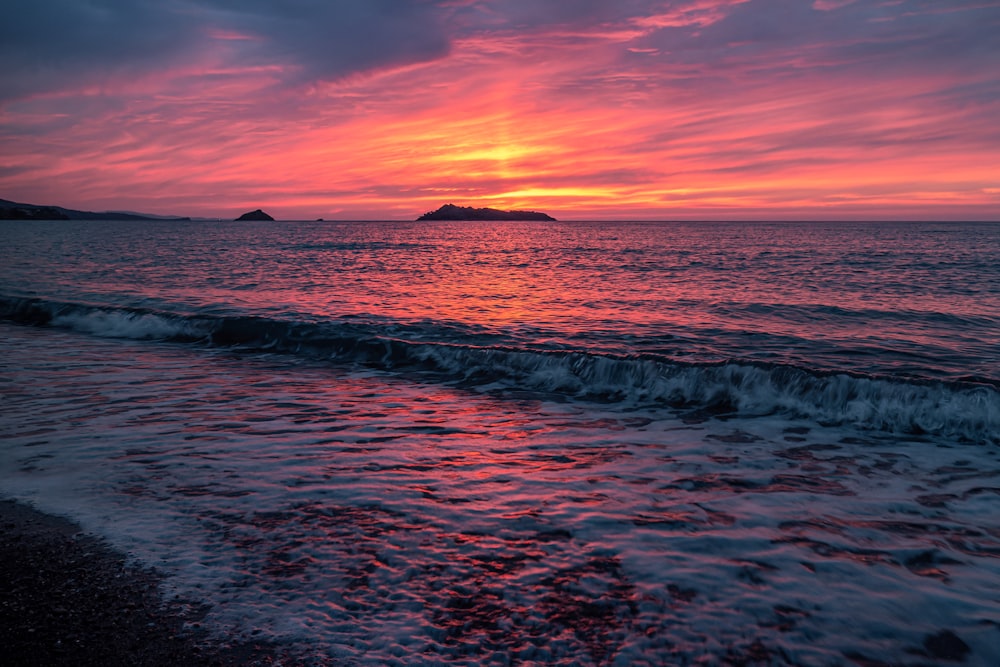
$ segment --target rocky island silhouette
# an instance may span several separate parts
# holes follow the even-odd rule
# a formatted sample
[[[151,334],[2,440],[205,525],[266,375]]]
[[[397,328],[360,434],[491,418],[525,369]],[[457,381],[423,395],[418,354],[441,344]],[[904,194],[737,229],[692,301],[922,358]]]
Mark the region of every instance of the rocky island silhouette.
[[[245,213],[236,219],[235,221],[274,221],[274,218],[260,209],[257,209],[252,211]]]
[[[445,204],[435,211],[423,214],[416,220],[421,221],[443,220],[455,221],[556,221],[556,219],[543,212],[529,211],[506,211],[490,208],[478,208]]]

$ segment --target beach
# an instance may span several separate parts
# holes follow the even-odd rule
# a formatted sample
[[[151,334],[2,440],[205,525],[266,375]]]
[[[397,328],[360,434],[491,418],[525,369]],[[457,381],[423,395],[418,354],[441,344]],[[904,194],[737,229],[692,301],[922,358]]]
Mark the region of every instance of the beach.
[[[198,610],[189,603],[164,599],[159,586],[161,577],[129,560],[100,538],[84,533],[79,526],[63,518],[38,512],[27,505],[0,500],[0,642],[8,665],[68,665],[101,667],[194,665],[219,666],[292,664],[276,660],[272,646],[252,645],[228,646],[219,641],[207,642],[198,630]]]

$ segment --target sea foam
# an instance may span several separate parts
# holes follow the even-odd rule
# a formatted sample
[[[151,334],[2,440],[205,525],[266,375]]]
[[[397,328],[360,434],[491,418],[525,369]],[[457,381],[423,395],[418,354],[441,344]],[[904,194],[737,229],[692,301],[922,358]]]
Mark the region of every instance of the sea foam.
[[[917,436],[927,434],[995,444],[1000,442],[1000,389],[989,382],[932,381],[829,371],[743,360],[698,363],[684,362],[657,355],[617,356],[578,351],[536,350],[500,345],[471,345],[455,342],[453,327],[436,331],[432,323],[402,339],[395,323],[318,322],[292,321],[262,317],[190,315],[26,299],[0,298],[0,314],[4,319],[63,328],[97,336],[195,343],[251,350],[268,350],[388,371],[421,373],[472,388],[545,392],[571,398],[638,405],[659,404],[703,418],[726,415],[759,416],[776,413],[812,419],[828,425],[846,424],[884,432]]]

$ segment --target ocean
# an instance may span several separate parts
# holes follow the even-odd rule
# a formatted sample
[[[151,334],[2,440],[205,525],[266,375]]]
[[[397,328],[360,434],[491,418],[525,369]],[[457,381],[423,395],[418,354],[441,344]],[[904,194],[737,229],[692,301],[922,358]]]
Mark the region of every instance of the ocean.
[[[192,604],[192,622],[221,641],[272,641],[306,663],[346,665],[517,664],[586,665],[853,665],[1000,664],[1000,223],[332,222],[279,223],[0,221],[0,494],[72,519],[165,576],[166,595]]]

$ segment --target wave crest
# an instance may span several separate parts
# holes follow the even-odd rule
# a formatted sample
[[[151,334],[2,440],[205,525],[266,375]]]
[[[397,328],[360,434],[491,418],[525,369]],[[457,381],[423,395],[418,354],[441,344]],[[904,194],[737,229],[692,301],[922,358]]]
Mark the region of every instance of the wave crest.
[[[543,351],[497,346],[463,344],[452,330],[435,338],[432,324],[408,340],[394,337],[391,325],[348,323],[311,323],[254,317],[188,316],[130,308],[118,308],[0,297],[0,317],[9,321],[59,327],[93,335],[140,340],[167,340],[255,350],[271,350],[391,371],[424,372],[463,386],[537,391],[577,399],[640,405],[663,405],[692,414],[749,416],[779,414],[809,418],[825,425],[851,425],[879,431],[917,435],[928,434],[986,443],[1000,444],[1000,390],[991,384],[966,382],[933,382],[826,372],[786,365],[731,361],[715,363],[690,363],[655,357],[616,357],[585,352]]]

